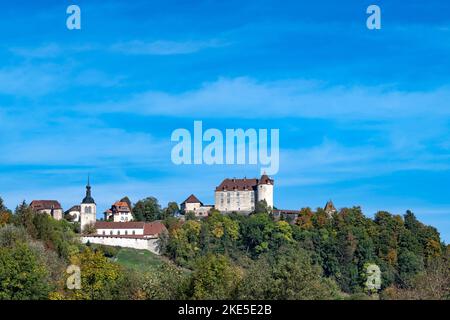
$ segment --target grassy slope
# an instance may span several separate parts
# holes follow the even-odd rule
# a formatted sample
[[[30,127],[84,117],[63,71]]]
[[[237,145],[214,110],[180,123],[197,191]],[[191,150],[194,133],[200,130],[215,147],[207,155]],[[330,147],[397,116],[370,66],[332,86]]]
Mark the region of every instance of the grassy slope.
[[[116,262],[124,266],[142,271],[151,270],[163,263],[163,258],[150,252],[146,250],[139,250],[128,248],[121,248],[118,253],[116,257]]]

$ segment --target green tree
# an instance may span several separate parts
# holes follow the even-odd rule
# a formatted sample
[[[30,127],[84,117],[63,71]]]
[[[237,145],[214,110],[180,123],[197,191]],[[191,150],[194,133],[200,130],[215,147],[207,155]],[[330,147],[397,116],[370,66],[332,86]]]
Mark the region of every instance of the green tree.
[[[194,271],[191,276],[187,290],[188,297],[199,300],[212,299],[230,299],[234,297],[235,291],[241,277],[241,273],[239,269],[231,264],[228,258],[222,255],[217,255],[209,254],[202,257],[196,263]]]
[[[202,246],[206,252],[212,251],[218,253],[224,253],[234,248],[239,235],[239,223],[228,216],[222,214],[217,211],[213,211],[207,219],[202,224]]]
[[[180,211],[178,204],[175,202],[169,202],[167,206],[167,207],[162,210],[162,214],[161,219],[166,219],[170,217],[174,217],[176,213]]]
[[[264,254],[252,265],[246,273],[238,289],[238,299],[253,299],[300,300],[335,299],[340,297],[340,292],[336,283],[330,279],[323,278],[320,266],[313,264],[307,253],[302,249],[291,247],[283,247],[275,254]]]
[[[201,251],[200,242],[201,222],[194,220],[190,220],[179,226],[174,228],[169,231],[169,241],[167,247],[167,255],[173,259],[177,263],[184,266],[189,266]]]
[[[161,215],[161,206],[159,205],[158,200],[154,197],[148,197],[144,199],[137,202],[132,210],[133,215],[135,220],[140,221],[154,221],[160,219]]]
[[[13,247],[4,247],[0,248],[0,299],[15,300],[27,300],[46,299],[51,290],[49,279],[50,274],[42,258],[26,244],[22,242],[17,242]]]
[[[145,294],[145,299],[154,300],[174,300],[183,298],[184,292],[186,289],[188,278],[187,274],[175,266],[171,263],[164,263],[155,270],[144,275],[141,285]]]
[[[113,299],[120,295],[120,290],[123,274],[119,265],[110,261],[103,255],[101,251],[93,251],[88,248],[87,249],[71,258],[71,263],[80,267],[81,271],[81,289],[70,292],[67,293],[68,297],[85,300],[91,300],[102,299],[106,300]]]

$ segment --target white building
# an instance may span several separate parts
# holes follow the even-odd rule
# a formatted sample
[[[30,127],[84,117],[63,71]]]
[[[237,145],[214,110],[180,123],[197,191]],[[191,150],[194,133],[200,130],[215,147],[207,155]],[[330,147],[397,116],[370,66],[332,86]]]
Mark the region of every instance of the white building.
[[[273,208],[273,194],[274,180],[269,178],[266,174],[263,174],[260,179],[249,179],[245,178],[241,179],[226,179],[215,189],[215,209],[216,209],[222,212],[232,212],[249,213],[255,210],[257,202],[265,200],[268,207]]]
[[[148,222],[112,222],[98,221],[95,223],[96,233],[94,234],[86,235],[81,237],[82,243],[88,243],[86,242],[111,246],[117,246],[138,249],[142,249],[150,251],[156,254],[160,254],[158,242],[160,236],[163,232],[167,232],[167,229],[161,221]]]
[[[123,201],[117,201],[111,206],[112,207],[104,212],[105,216],[105,220],[109,221],[110,220],[114,221],[115,222],[123,222],[132,221],[133,219],[132,213],[130,208],[127,202]]]
[[[51,216],[55,219],[60,221],[63,217],[63,210],[59,202],[55,200],[33,200],[30,204],[30,206],[35,212],[47,214]]]
[[[96,221],[96,204],[94,200],[91,195],[91,188],[90,183],[88,178],[88,182],[86,188],[86,195],[82,201],[81,205],[80,206],[80,223],[81,231],[85,231],[84,230],[87,225],[94,224]]]
[[[80,222],[81,205],[76,205],[74,206],[71,207],[71,208],[64,212],[64,214],[70,216],[70,220],[68,217],[67,219],[72,222]]]
[[[193,212],[194,213],[196,217],[204,217],[208,216],[213,207],[212,205],[204,205],[195,195],[191,194],[185,201],[181,203],[180,207],[181,211],[185,214],[189,212]]]

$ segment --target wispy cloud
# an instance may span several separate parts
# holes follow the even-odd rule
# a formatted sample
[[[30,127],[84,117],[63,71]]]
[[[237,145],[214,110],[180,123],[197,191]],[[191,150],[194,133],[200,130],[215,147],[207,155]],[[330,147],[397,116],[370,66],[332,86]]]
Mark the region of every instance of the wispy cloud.
[[[299,79],[262,82],[246,77],[238,78],[222,78],[216,81],[205,83],[198,89],[175,94],[157,91],[150,91],[135,95],[126,100],[107,102],[97,105],[84,108],[95,112],[126,112],[144,115],[194,116],[201,117],[239,117],[243,118],[274,117],[299,117],[333,119],[386,119],[415,117],[423,115],[448,116],[450,112],[447,103],[450,99],[450,87],[444,87],[429,91],[402,91],[391,88],[362,86],[358,87],[330,86],[324,83]]]
[[[134,41],[130,41],[113,44],[110,48],[112,51],[132,55],[181,55],[194,53],[209,48],[223,47],[227,44],[218,40],[196,41],[188,40],[190,41],[173,41],[161,40],[149,42],[136,40]]]

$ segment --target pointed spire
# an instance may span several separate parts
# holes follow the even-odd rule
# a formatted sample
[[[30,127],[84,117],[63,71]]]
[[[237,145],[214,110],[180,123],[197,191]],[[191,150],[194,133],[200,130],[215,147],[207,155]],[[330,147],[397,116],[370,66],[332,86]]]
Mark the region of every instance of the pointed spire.
[[[95,205],[95,202],[91,195],[90,177],[90,174],[88,174],[88,179],[86,187],[86,195],[82,202],[82,203],[86,204],[89,203],[94,203]]]

